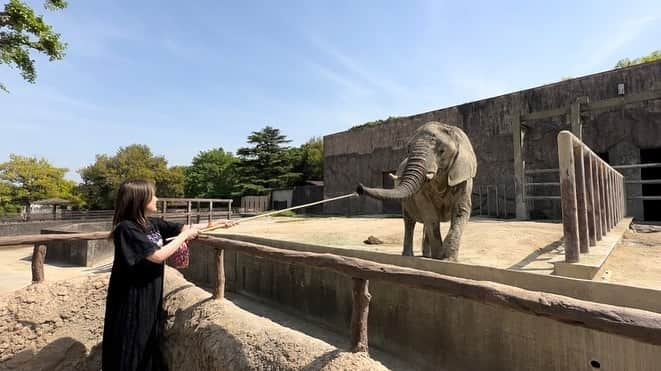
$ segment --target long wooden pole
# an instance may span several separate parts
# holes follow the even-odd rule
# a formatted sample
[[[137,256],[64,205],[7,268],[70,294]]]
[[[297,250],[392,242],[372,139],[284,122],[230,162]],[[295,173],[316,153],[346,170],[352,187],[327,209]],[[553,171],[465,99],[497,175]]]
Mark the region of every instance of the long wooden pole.
[[[284,212],[298,209],[312,206],[342,199],[359,196],[356,192],[336,197],[322,200],[306,204],[296,206],[285,209],[279,210],[242,219],[236,220],[237,224],[268,216],[275,215]],[[213,225],[213,226],[200,230],[201,233],[207,233],[223,227],[223,225]]]

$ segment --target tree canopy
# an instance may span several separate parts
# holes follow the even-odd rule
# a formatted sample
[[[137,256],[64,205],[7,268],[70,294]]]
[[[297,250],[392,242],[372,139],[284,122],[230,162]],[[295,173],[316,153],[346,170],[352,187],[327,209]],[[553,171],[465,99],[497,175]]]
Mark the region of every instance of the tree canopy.
[[[23,78],[30,83],[34,83],[36,79],[36,72],[34,61],[31,56],[31,51],[35,51],[46,55],[50,61],[63,59],[66,46],[60,39],[60,34],[54,32],[51,26],[45,23],[41,15],[36,15],[28,5],[18,0],[9,0],[0,13],[0,62],[19,69]],[[47,0],[44,7],[49,10],[65,9],[67,2],[62,0]],[[0,82],[0,89],[7,91],[6,87]]]
[[[310,180],[319,180],[323,179],[323,140],[318,137],[313,137],[307,142],[296,149],[296,160],[294,168],[294,172],[300,174],[300,183]]]
[[[205,198],[229,198],[235,195],[236,187],[236,172],[237,158],[233,156],[231,152],[226,152],[221,148],[205,151],[201,151],[197,156],[193,158],[191,166],[186,169],[184,185],[185,189],[185,193],[187,197]]]
[[[621,59],[615,66],[615,68],[620,68],[627,67],[643,63],[652,62],[652,61],[661,60],[661,49],[652,52],[648,55],[644,56],[631,60],[628,58]]]
[[[248,143],[253,146],[240,148],[237,152],[240,159],[238,167],[239,179],[239,188],[242,194],[263,194],[269,190],[275,188],[284,187],[292,184],[302,175],[293,171],[294,163],[293,153],[286,144],[290,142],[277,128],[267,126],[263,129],[252,133],[248,138]]]
[[[76,204],[81,204],[82,200],[76,191],[76,183],[70,180],[63,179],[68,169],[55,167],[46,160],[33,157],[26,157],[12,154],[9,161],[0,164],[0,203],[4,204],[3,209],[8,209],[13,205],[19,205],[26,206],[29,213],[29,206],[32,202],[49,198],[60,198],[69,200]]]
[[[144,179],[154,181],[159,196],[168,197],[181,197],[183,193],[183,169],[177,167],[168,170],[166,159],[161,156],[154,156],[148,146],[135,144],[120,148],[115,156],[97,155],[95,163],[83,168],[79,172],[83,181],[80,187],[83,194],[91,208],[109,209],[114,207],[114,201],[118,187],[124,180],[133,179]]]

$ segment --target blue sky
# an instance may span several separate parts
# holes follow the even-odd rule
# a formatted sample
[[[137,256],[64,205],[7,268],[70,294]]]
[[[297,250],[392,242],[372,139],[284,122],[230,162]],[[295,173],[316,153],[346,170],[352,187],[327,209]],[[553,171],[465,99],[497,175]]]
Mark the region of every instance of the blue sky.
[[[312,137],[342,131],[366,121],[420,113],[545,84],[610,69],[620,58],[635,58],[661,48],[661,1],[529,1],[523,2],[413,1],[239,1],[94,1],[70,0],[68,9],[54,13],[43,10],[42,2],[28,2],[51,23],[69,45],[65,60],[51,63],[37,56],[37,84],[24,83],[16,70],[0,64],[0,79],[12,92],[0,95],[0,162],[7,160],[10,153],[48,158],[55,166],[70,168],[67,178],[79,180],[76,170],[94,162],[95,154],[113,154],[121,147],[136,143],[147,144],[155,154],[164,156],[171,165],[187,165],[199,151],[219,147],[235,152],[252,132],[269,125],[280,128],[297,146]]]

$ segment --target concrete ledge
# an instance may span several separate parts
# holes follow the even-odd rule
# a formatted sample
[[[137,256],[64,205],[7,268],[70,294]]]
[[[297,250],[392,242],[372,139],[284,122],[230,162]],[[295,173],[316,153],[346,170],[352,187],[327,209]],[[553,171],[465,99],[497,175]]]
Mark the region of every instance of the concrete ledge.
[[[597,242],[596,246],[590,248],[588,253],[580,254],[580,261],[576,263],[567,263],[562,260],[552,262],[554,266],[554,274],[560,276],[591,280],[601,272],[607,260],[621,240],[624,234],[629,227],[633,219],[629,217],[623,219],[602,238],[602,240]]]

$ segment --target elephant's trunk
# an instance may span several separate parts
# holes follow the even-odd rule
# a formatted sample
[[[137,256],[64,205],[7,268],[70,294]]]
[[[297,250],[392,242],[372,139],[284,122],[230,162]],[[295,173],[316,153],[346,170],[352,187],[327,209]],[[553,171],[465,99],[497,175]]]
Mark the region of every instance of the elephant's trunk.
[[[372,188],[366,187],[359,185],[356,191],[359,194],[364,194],[373,198],[381,200],[399,200],[408,198],[418,191],[425,181],[428,170],[426,165],[429,160],[428,154],[429,150],[420,149],[416,149],[411,154],[405,169],[402,175],[399,179],[399,183],[394,189]]]

